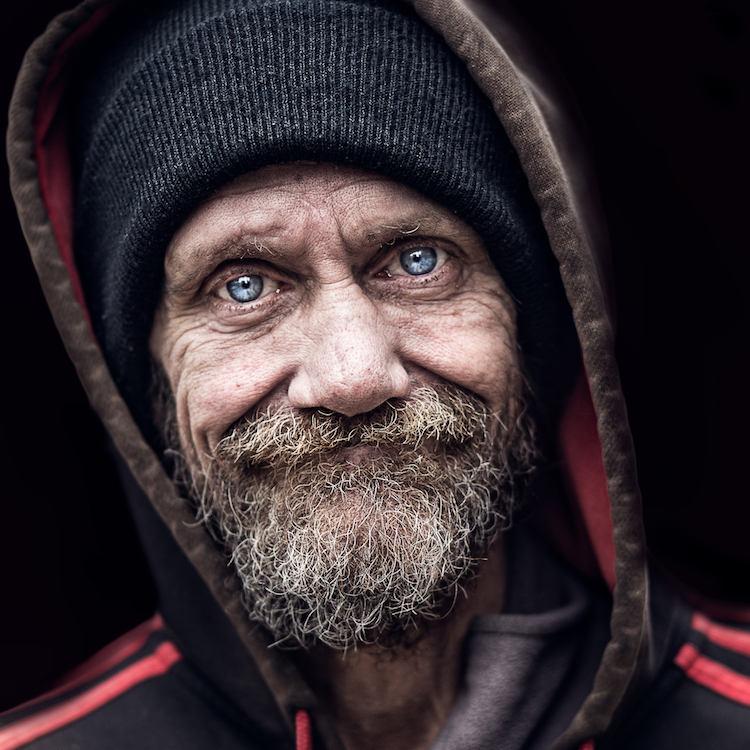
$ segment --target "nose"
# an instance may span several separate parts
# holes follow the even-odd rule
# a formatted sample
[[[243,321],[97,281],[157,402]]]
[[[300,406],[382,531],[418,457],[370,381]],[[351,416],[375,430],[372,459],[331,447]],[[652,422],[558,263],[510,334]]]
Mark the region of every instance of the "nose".
[[[308,346],[304,347],[304,358],[290,382],[288,396],[291,405],[298,408],[323,408],[349,416],[368,412],[388,399],[408,396],[410,386],[409,376],[394,349],[392,329],[378,313],[377,307],[356,284],[345,290],[336,290],[329,293],[329,299],[314,307],[306,322]]]

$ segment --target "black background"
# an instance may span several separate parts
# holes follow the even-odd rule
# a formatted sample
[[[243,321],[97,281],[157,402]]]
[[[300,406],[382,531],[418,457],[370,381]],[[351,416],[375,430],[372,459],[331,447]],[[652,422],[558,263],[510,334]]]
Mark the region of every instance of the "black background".
[[[747,241],[750,108],[748,97],[750,10],[741,0],[516,0],[515,5],[546,43],[568,79],[588,126],[613,239],[618,311],[618,353],[637,451],[649,541],[658,559],[689,585],[711,597],[750,603],[750,506],[746,484],[748,442],[750,362]],[[26,251],[5,183],[2,195],[2,311],[3,377],[0,517],[0,709],[12,705],[45,688],[54,678],[152,613],[154,596],[102,444],[101,431],[59,342]],[[2,97],[7,102],[24,50],[54,14],[71,6],[73,0],[37,0],[13,4],[4,13],[2,37]]]

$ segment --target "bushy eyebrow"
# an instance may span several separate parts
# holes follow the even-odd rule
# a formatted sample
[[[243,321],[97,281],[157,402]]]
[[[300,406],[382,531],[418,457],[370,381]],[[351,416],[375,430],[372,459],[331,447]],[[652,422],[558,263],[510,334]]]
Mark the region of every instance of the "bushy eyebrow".
[[[390,222],[382,224],[376,229],[370,229],[362,233],[361,238],[366,245],[375,245],[388,244],[403,237],[438,234],[436,235],[448,234],[457,239],[469,238],[464,222],[454,214],[433,212],[428,208],[396,222]]]
[[[393,224],[384,224],[376,229],[367,231],[364,235],[365,242],[369,245],[379,244],[389,241],[392,237],[401,236],[407,236],[427,231],[436,226],[438,222],[434,216],[428,217],[426,216],[419,219],[403,221]]]
[[[256,235],[243,235],[236,237],[232,237],[218,244],[210,243],[196,243],[190,247],[189,254],[201,256],[201,263],[195,265],[195,270],[191,273],[187,271],[185,265],[181,266],[181,273],[178,281],[171,280],[165,275],[163,294],[168,296],[179,295],[192,289],[206,277],[206,267],[214,267],[229,257],[239,260],[247,258],[262,259],[271,262],[278,256],[277,251],[260,241]]]

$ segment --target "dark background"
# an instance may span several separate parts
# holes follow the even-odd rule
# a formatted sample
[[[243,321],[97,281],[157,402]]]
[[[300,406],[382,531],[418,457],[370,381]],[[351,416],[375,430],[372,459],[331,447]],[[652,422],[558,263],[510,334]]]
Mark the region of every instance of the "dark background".
[[[750,112],[748,93],[750,10],[741,0],[516,0],[516,6],[547,44],[570,83],[589,129],[613,240],[619,321],[618,352],[638,455],[648,537],[657,558],[685,583],[713,598],[750,603],[750,505],[745,480],[748,440],[750,363],[747,242]],[[152,590],[116,486],[99,427],[58,340],[25,249],[5,181],[0,199],[3,234],[2,332],[4,348],[0,508],[0,706],[6,708],[43,690],[53,679],[150,614],[154,605]],[[34,0],[5,9],[2,36],[2,98],[7,102],[24,50],[54,14],[74,4],[63,0]]]

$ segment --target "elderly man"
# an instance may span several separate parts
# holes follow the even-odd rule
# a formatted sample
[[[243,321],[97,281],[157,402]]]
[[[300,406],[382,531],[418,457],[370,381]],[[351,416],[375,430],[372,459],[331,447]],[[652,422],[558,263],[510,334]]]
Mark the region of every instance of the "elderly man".
[[[14,107],[10,152],[20,212],[64,338],[122,458],[123,480],[160,595],[160,614],[84,665],[54,692],[5,718],[0,747],[371,748],[642,748],[744,746],[748,724],[747,634],[692,613],[658,582],[647,581],[633,457],[612,352],[612,337],[596,259],[606,249],[587,172],[551,78],[503,15],[457,3],[332,0],[170,0],[158,3],[88,1],[49,31],[29,59]]]

